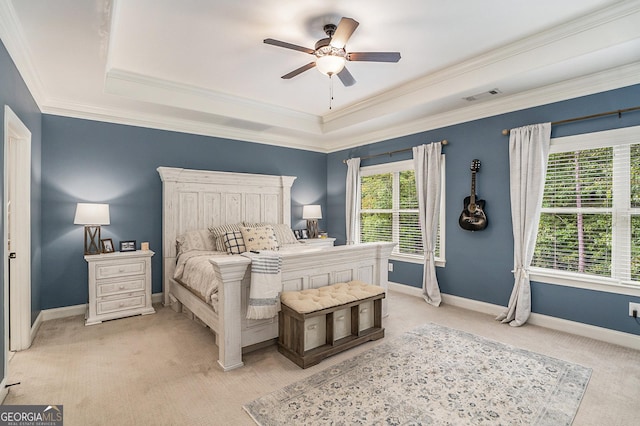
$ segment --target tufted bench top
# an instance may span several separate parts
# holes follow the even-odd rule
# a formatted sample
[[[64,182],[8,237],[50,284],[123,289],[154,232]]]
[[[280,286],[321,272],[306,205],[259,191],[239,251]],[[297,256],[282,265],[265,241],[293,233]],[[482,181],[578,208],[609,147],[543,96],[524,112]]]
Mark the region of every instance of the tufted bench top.
[[[384,293],[384,289],[378,286],[367,284],[361,281],[352,281],[345,283],[339,283],[314,289],[310,289],[298,291],[285,291],[281,293],[281,302],[297,312],[302,314],[321,310],[355,301],[364,299]]]

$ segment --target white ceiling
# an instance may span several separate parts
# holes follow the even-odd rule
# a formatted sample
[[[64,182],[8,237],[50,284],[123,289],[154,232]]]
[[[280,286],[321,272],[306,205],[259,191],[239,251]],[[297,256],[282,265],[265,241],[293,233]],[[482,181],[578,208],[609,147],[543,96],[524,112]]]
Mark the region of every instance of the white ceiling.
[[[43,112],[47,113],[145,126],[328,152],[484,116],[640,82],[640,1],[582,0],[483,0],[440,1],[436,0],[331,0],[255,0],[250,2],[218,0],[3,0],[0,4],[0,35]],[[268,37],[311,48],[323,36],[324,23],[337,23],[343,15],[361,22],[347,45],[347,51],[400,51],[403,58],[397,63],[348,62],[347,67],[358,83],[346,88],[335,78],[333,108],[329,110],[330,79],[312,69],[288,81],[279,77],[311,61],[311,55],[262,43]],[[471,102],[462,98],[498,88],[501,94]]]

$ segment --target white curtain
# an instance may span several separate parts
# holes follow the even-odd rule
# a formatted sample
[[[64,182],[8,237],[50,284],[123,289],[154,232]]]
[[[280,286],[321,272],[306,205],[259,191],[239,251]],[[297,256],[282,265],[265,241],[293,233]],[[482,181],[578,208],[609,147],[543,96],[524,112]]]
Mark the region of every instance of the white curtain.
[[[528,319],[531,312],[531,293],[529,277],[529,271],[536,244],[537,232],[542,202],[550,142],[551,123],[545,123],[511,129],[509,145],[510,173],[510,190],[514,246],[514,271],[515,281],[507,309],[495,319],[514,326],[522,326]]]
[[[419,215],[424,253],[423,283],[422,290],[425,301],[435,306],[439,306],[441,302],[441,296],[436,274],[434,253],[436,242],[439,219],[441,191],[441,152],[442,146],[440,141],[426,145],[417,146],[413,148],[413,155],[416,185],[419,208]]]
[[[347,161],[346,194],[346,200],[345,204],[346,210],[346,244],[355,244],[359,242],[360,212],[360,199],[361,195],[360,178],[360,158],[352,158]]]

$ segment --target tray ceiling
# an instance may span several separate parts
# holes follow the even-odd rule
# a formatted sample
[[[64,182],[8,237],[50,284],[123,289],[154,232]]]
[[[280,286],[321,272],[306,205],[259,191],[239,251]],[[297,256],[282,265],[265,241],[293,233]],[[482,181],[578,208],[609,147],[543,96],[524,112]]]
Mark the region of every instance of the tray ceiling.
[[[328,152],[474,118],[556,100],[558,96],[574,96],[640,82],[640,1],[587,0],[519,2],[504,0],[442,2],[434,0],[353,0],[348,2],[260,0],[251,3],[216,0],[94,0],[18,0],[0,4],[0,35],[43,112],[47,113],[152,127]],[[311,61],[307,54],[264,44],[264,38],[273,38],[312,48],[323,35],[324,23],[337,23],[342,16],[352,17],[361,23],[347,44],[348,51],[400,51],[403,58],[397,63],[348,62],[347,67],[357,82],[349,88],[312,69],[288,81],[279,77]],[[334,99],[329,110],[329,96],[332,83]],[[463,99],[475,95],[480,99],[470,101]],[[497,87],[497,95],[485,95]]]

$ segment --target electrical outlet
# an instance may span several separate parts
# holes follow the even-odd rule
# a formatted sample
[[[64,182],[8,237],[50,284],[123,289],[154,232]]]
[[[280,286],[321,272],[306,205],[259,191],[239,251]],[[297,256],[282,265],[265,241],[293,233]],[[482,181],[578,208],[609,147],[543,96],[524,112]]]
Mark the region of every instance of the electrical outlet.
[[[393,272],[393,265],[394,267],[393,263],[389,262],[388,265],[388,270],[389,272]]]
[[[637,314],[637,317],[640,317],[640,303],[636,303],[630,302],[629,305],[629,316],[633,316],[633,311],[635,310]]]

